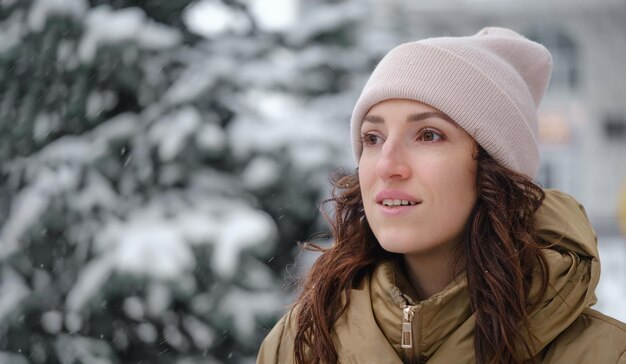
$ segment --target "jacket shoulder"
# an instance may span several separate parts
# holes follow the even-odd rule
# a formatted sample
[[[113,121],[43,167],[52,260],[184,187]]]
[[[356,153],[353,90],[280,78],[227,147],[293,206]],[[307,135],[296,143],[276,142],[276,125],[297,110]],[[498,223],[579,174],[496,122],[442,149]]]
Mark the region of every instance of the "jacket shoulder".
[[[259,364],[266,364],[283,363],[287,364],[294,363],[295,359],[293,356],[294,343],[293,330],[294,324],[293,320],[294,310],[293,308],[283,316],[274,326],[265,338],[262,343],[258,353],[256,363]]]
[[[609,327],[613,326],[619,333],[620,331],[622,335],[626,336],[626,324],[616,319],[609,316],[605,315],[600,312],[593,309],[589,309],[584,310],[582,314],[592,319],[597,321],[599,323],[603,323],[609,326]],[[626,340],[624,343],[626,344]]]
[[[585,363],[611,363],[626,364],[626,324],[590,308],[583,311],[579,317],[546,348],[543,363],[570,363],[574,362]]]

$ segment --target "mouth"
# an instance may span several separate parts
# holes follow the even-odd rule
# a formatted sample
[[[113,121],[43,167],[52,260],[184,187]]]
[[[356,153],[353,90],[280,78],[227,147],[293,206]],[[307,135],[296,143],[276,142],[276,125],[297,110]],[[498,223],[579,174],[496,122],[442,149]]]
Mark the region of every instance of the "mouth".
[[[381,205],[389,207],[406,206],[411,206],[416,205],[419,203],[416,201],[405,200],[397,199],[383,199],[380,203]]]
[[[404,207],[419,205],[422,201],[408,194],[398,190],[383,190],[378,193],[375,198],[376,203],[387,208],[399,208]]]

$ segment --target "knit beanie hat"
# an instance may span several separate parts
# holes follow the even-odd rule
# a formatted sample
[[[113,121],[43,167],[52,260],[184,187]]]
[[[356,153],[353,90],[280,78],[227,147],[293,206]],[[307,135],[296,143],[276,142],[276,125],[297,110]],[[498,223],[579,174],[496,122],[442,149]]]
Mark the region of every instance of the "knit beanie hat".
[[[483,29],[473,36],[432,38],[403,44],[393,49],[380,61],[367,82],[352,113],[351,124],[352,145],[357,163],[362,153],[361,128],[362,120],[373,105],[389,99],[406,99],[419,101],[437,109],[450,117],[469,134],[500,164],[534,179],[539,164],[537,108],[548,84],[552,67],[552,59],[548,50],[541,44],[531,41],[510,29],[491,27]]]

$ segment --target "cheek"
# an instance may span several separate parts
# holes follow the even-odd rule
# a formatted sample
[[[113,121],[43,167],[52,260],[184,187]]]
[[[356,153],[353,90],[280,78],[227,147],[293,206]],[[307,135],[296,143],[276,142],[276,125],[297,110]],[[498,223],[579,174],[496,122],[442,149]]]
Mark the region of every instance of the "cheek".
[[[476,186],[476,161],[472,159],[466,159],[460,158],[446,163],[437,167],[437,173],[432,172],[432,176],[437,175],[436,180],[432,180],[433,184],[431,186],[443,210],[452,225],[464,225],[469,217],[469,215],[476,202],[477,197]]]
[[[469,162],[451,167],[451,174],[445,178],[450,182],[450,188],[454,194],[458,197],[470,200],[475,200],[476,192],[476,170],[475,163],[469,163]]]
[[[361,192],[366,192],[371,186],[373,182],[374,176],[373,164],[366,156],[362,156],[360,160],[359,159],[358,172],[359,181],[361,188]]]
[[[363,155],[359,162],[358,173],[361,197],[362,197],[363,205],[366,216],[371,217],[370,214],[375,205],[373,201],[372,191],[374,187],[376,181],[376,177],[373,168],[373,163],[364,156]]]

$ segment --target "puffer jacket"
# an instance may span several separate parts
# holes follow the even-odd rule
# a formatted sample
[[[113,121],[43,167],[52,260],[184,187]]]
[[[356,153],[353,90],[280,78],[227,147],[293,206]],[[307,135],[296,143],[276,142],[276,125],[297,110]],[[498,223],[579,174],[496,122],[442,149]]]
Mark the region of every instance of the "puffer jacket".
[[[351,292],[351,304],[334,326],[333,339],[341,363],[417,363],[442,364],[475,362],[473,335],[475,319],[471,311],[465,276],[461,275],[448,284],[444,290],[426,300],[414,303],[406,293],[412,289],[398,265],[387,261],[382,263]],[[543,301],[531,315],[531,326],[538,342],[532,355],[541,363],[611,363],[626,364],[626,325],[589,308],[596,302],[595,289],[600,276],[600,266],[596,236],[581,205],[570,196],[555,190],[546,190],[546,199],[535,217],[540,239],[555,244],[553,248],[543,250],[549,266],[549,288]],[[275,325],[262,344],[257,359],[258,364],[278,363],[285,364],[294,363],[295,307]],[[409,310],[412,314],[409,327],[404,326],[405,333],[410,329],[411,349],[401,348],[403,325],[408,319],[402,315]]]

